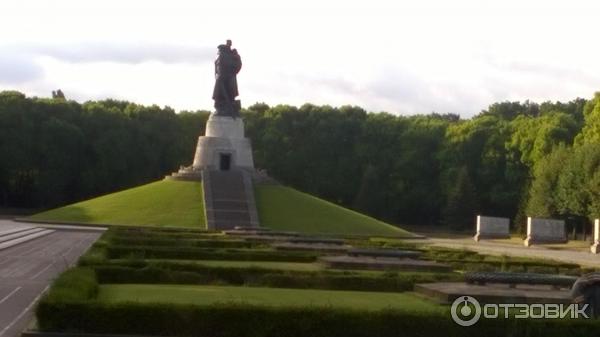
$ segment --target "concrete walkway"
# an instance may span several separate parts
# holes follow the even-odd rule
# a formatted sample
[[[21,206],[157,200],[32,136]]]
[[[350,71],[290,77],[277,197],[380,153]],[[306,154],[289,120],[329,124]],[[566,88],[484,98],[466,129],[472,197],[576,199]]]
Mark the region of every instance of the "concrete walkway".
[[[541,258],[570,263],[574,263],[590,267],[596,267],[600,268],[600,255],[595,255],[590,252],[562,249],[552,249],[542,246],[534,246],[528,247],[504,243],[485,241],[476,242],[471,238],[459,238],[455,239],[437,238],[429,238],[424,240],[415,240],[415,242],[420,242],[434,246],[458,249],[465,249],[491,255],[502,255],[522,257]]]
[[[60,229],[56,228],[50,234],[26,241],[0,251],[0,337],[18,337],[33,316],[33,310],[37,301],[48,288],[50,283],[63,271],[74,264],[80,255],[84,253],[101,234],[101,231]],[[0,219],[0,232],[21,229],[37,228],[35,224],[26,224]]]

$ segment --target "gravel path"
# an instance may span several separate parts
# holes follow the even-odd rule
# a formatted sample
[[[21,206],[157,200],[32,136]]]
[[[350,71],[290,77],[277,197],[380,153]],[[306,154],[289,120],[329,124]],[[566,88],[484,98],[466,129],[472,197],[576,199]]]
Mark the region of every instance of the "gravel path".
[[[491,255],[503,255],[523,257],[542,258],[571,263],[575,263],[590,267],[600,267],[600,255],[595,255],[590,252],[562,249],[560,250],[547,248],[542,246],[534,246],[528,247],[502,243],[485,241],[476,242],[472,239],[463,238],[457,239],[428,238],[428,239],[415,241],[435,246],[459,249],[465,249]]]

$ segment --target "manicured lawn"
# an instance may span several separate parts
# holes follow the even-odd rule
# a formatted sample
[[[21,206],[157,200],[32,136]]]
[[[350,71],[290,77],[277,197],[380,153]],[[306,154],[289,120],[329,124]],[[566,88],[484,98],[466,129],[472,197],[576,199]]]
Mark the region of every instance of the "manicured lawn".
[[[261,225],[276,230],[295,231],[304,233],[315,234],[368,235],[374,236],[378,235],[391,236],[411,236],[409,232],[370,217],[323,200],[288,187],[276,185],[256,185],[255,189],[257,206]]]
[[[148,225],[182,227],[196,227],[203,230],[206,226],[205,222],[202,186],[200,182],[188,182],[164,180],[107,195],[37,214],[30,218],[37,220],[60,221],[83,223],[98,223],[120,225]]]
[[[422,311],[439,312],[445,310],[444,307],[416,296],[411,293],[388,293],[299,289],[264,288],[258,287],[202,286],[164,285],[111,284],[109,285],[101,285],[98,300],[108,302],[115,302],[130,301],[152,303],[174,303],[207,305],[215,303],[236,302],[258,305],[277,306],[326,306],[352,308],[364,310],[375,310],[388,308],[399,309],[406,309],[412,311]]]

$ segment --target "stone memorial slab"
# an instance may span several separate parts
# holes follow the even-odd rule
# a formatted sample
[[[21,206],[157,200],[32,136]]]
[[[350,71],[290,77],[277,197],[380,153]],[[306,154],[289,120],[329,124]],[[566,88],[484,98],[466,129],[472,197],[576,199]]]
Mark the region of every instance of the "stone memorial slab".
[[[510,222],[509,218],[496,217],[484,216],[478,215],[476,225],[476,235],[474,236],[474,240],[477,241],[484,239],[510,238],[509,228]]]
[[[597,255],[600,251],[600,219],[595,219],[594,226],[594,239],[593,244],[591,247],[591,252]]]
[[[567,239],[565,229],[565,224],[563,220],[528,217],[527,224],[527,237],[524,242],[525,246],[529,246],[533,244],[554,243],[566,243]]]

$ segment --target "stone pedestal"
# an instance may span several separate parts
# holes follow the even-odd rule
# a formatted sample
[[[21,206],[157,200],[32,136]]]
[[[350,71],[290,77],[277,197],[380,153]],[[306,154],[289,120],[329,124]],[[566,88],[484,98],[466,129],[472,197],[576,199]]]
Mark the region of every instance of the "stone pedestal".
[[[593,244],[590,248],[591,252],[597,255],[600,251],[600,219],[595,219],[594,226],[594,240]]]
[[[565,229],[565,224],[563,220],[535,218],[528,217],[527,224],[527,237],[524,242],[524,245],[529,247],[533,244],[556,243],[566,243],[567,239]]]
[[[182,168],[167,178],[179,180],[192,180],[201,181],[204,200],[204,215],[208,230],[222,230],[231,229],[239,226],[251,228],[258,228],[259,224],[258,213],[256,207],[252,177],[255,171],[250,140],[244,137],[244,124],[241,118],[212,114],[207,121],[205,135],[199,137],[194,159],[192,166]]]
[[[254,165],[250,140],[244,137],[244,125],[242,119],[222,116],[217,116],[213,114],[209,118],[207,122],[205,135],[199,137],[193,164],[192,166],[194,170],[210,169],[221,170],[229,170],[235,168],[254,169]]]
[[[474,241],[479,241],[482,239],[491,239],[510,238],[509,227],[511,221],[507,218],[495,217],[483,216],[477,215],[476,231],[476,235],[474,237]]]

